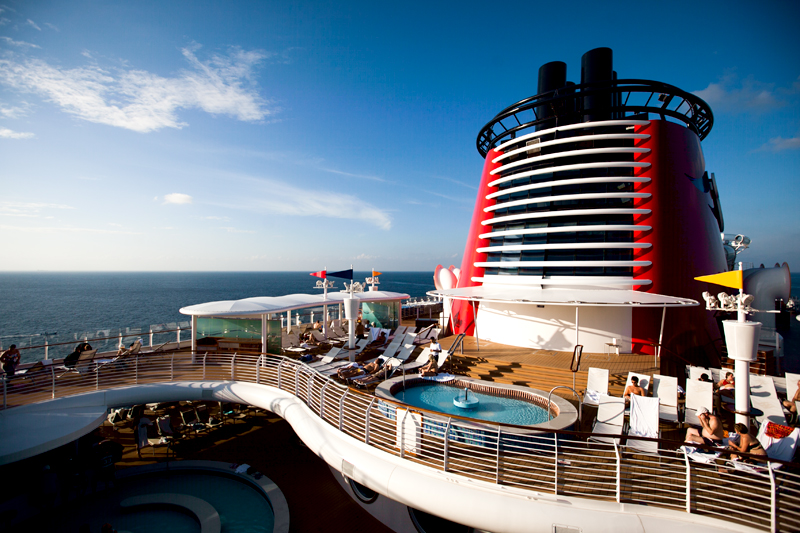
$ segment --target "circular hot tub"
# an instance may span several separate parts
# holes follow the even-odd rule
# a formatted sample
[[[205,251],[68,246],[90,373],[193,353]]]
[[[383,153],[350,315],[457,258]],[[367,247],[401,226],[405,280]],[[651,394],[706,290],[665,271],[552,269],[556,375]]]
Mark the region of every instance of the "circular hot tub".
[[[577,420],[577,410],[570,402],[556,395],[551,395],[548,406],[548,392],[524,387],[487,382],[459,376],[447,381],[436,381],[416,377],[398,377],[386,381],[377,388],[375,394],[380,398],[391,400],[429,411],[440,413],[444,416],[455,415],[489,423],[508,424],[528,427],[539,430],[556,429],[560,430],[572,428]]]

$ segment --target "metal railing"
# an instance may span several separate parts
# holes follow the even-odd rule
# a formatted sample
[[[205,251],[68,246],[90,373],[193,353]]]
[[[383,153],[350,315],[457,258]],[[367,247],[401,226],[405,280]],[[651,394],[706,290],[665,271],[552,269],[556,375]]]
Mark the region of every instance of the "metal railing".
[[[555,430],[537,431],[527,427],[491,423],[431,412],[352,390],[296,360],[266,354],[160,353],[123,357],[108,361],[95,361],[79,369],[65,370],[50,366],[3,381],[3,409],[86,392],[140,384],[177,381],[237,381],[267,385],[294,395],[322,420],[343,433],[384,452],[443,471],[490,483],[557,495],[654,506],[703,515],[768,531],[800,531],[800,476],[796,464],[770,460],[770,467],[750,472],[738,470],[717,471],[719,465],[694,462],[672,442],[636,437],[636,442],[656,442],[658,453],[643,453],[623,444],[588,443],[589,433]]]

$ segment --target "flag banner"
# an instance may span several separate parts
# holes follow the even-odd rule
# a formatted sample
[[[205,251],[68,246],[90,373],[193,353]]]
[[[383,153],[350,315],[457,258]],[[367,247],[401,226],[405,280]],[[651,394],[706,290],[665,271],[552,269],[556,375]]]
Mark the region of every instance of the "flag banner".
[[[383,273],[372,270],[372,277],[376,277],[381,275]]]
[[[737,270],[735,271],[725,272],[717,274],[697,277],[693,279],[700,281],[707,282],[727,287],[739,289],[743,289],[743,274],[741,270]]]
[[[326,279],[327,277],[327,273],[324,269],[323,271],[321,271],[310,273],[311,276],[320,277],[318,278]]]
[[[329,273],[326,275],[329,277],[334,277],[336,278],[353,280],[353,269],[349,269],[347,270]]]

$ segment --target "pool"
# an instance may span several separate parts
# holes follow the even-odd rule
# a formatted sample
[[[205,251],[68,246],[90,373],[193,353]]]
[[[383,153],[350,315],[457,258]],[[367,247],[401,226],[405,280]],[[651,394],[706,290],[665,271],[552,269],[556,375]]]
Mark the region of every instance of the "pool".
[[[288,530],[288,506],[278,488],[267,478],[247,479],[253,477],[234,473],[225,463],[187,461],[171,464],[165,469],[163,464],[129,469],[119,472],[114,487],[99,499],[80,500],[73,506],[66,527],[77,531],[81,525],[88,524],[90,531],[99,531],[102,524],[109,522],[116,530],[140,533],[156,533],[166,531],[173,533],[201,532],[203,522],[207,529],[231,533],[247,532],[268,533]],[[206,463],[201,465],[179,463]]]
[[[415,407],[448,415],[454,415],[489,422],[544,429],[567,429],[574,425],[577,420],[577,412],[574,406],[566,400],[556,395],[552,396],[548,406],[548,392],[523,387],[486,382],[459,376],[449,382],[438,382],[425,380],[418,377],[394,378],[386,381],[377,388],[375,394],[380,398],[393,400]],[[475,408],[466,409],[454,405],[454,397],[464,398],[464,388],[469,388],[469,397],[476,397],[479,401]]]
[[[470,395],[475,397],[479,402],[475,408],[467,409],[455,406],[453,400],[456,395],[463,396],[463,390],[447,384],[425,383],[395,393],[395,398],[404,403],[415,406],[443,413],[476,418],[487,421],[519,425],[534,425],[548,422],[548,411],[540,406],[524,400],[471,391]]]

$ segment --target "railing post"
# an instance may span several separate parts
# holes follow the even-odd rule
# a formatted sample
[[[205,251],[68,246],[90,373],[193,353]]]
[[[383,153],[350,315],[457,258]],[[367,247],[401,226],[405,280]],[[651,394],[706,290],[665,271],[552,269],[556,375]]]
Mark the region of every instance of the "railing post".
[[[618,444],[615,440],[614,445],[615,453],[617,458],[616,473],[616,500],[619,504],[621,501],[621,456]]]
[[[174,381],[174,352],[171,356],[170,378],[170,381]]]
[[[448,418],[447,424],[444,435],[444,456],[443,461],[444,471],[447,472],[449,464],[449,433],[452,419]]]
[[[365,431],[365,443],[369,445],[371,443],[369,442],[370,434],[369,428],[370,422],[370,416],[372,407],[375,401],[374,396],[368,407],[366,412]]]
[[[282,366],[284,361],[282,360],[281,360],[278,366],[278,389],[280,390],[282,386]]]
[[[55,380],[54,365],[50,365],[51,375],[52,389],[52,393],[51,398],[55,400]]]
[[[237,353],[235,351],[234,353],[231,360],[231,381],[235,381],[235,361]]]
[[[44,359],[46,360],[49,358],[48,355],[49,354],[48,349],[48,342],[47,338],[45,338],[44,351]]]
[[[325,384],[322,388],[320,394],[320,405],[319,414],[320,418],[324,421],[324,395],[326,387],[330,384],[330,381],[326,380]]]
[[[558,435],[556,432],[554,435],[554,494],[558,494],[557,490],[558,488]]]
[[[3,409],[5,410],[7,407],[7,379],[5,375],[4,375],[2,379],[3,379]]]
[[[256,368],[256,383],[260,385],[260,374],[261,362],[264,356],[260,355],[257,361]]]
[[[101,366],[95,364],[95,374],[96,378],[95,381],[95,386],[96,386],[95,390],[99,390],[99,386],[100,370]]]
[[[349,390],[350,389],[345,389],[344,393],[341,397],[339,403],[339,431],[343,431],[343,411],[345,398]]]
[[[683,450],[686,472],[685,504],[687,513],[691,513],[691,476],[690,461],[687,452],[684,446]]]
[[[203,374],[202,379],[205,380],[206,378],[206,365],[207,353],[204,353],[203,358]]]
[[[178,347],[177,345],[178,350],[180,348],[181,336],[181,329],[179,325],[177,328],[177,341]]]
[[[152,348],[153,346],[153,334],[152,325],[149,330],[149,347]]]
[[[299,398],[299,378],[301,370],[300,366],[295,366],[295,390],[294,395]]]
[[[405,421],[409,411],[409,410],[405,408],[403,416],[400,422],[400,454],[401,458],[405,458],[404,449],[404,439],[405,433],[404,429]]]
[[[500,457],[501,439],[501,435],[502,435],[500,426],[498,426],[497,431],[497,438],[496,461],[496,484],[500,485]]]
[[[766,464],[769,472],[771,493],[770,502],[770,529],[771,533],[775,533],[778,531],[777,524],[777,499],[776,488],[775,473],[770,462]]]
[[[136,354],[135,355],[135,384],[138,384],[138,363],[139,357],[138,353]]]

